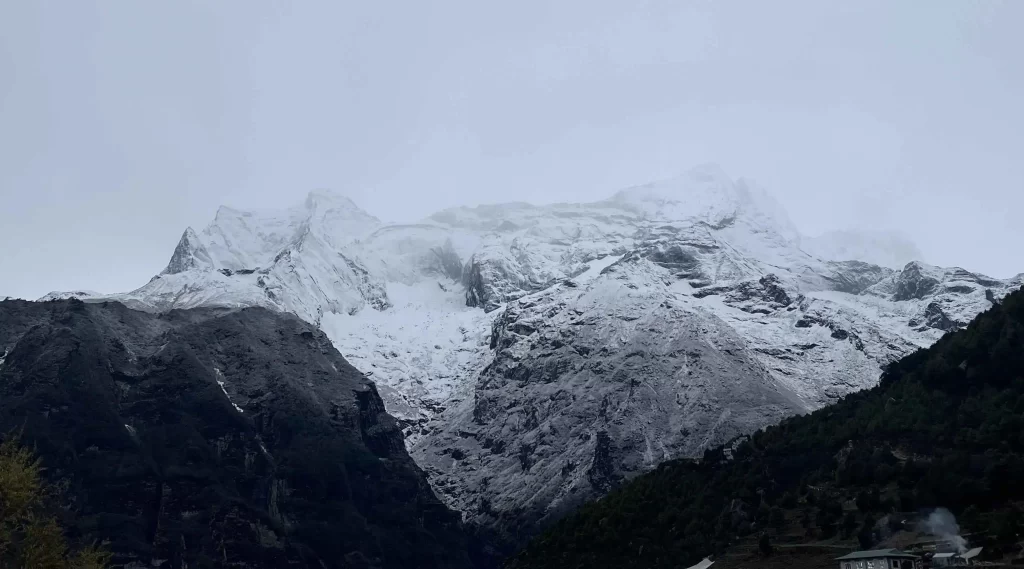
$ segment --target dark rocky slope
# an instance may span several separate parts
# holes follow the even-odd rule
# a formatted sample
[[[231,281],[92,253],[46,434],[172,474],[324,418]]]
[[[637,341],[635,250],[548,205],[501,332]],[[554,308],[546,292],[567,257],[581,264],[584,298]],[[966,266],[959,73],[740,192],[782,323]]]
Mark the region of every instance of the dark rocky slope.
[[[87,304],[74,300],[39,303],[11,301],[0,302],[0,433],[18,434],[41,455],[49,478],[66,484],[67,526],[77,538],[108,540],[117,564],[132,567],[446,568],[471,566],[467,540],[456,515],[438,501],[407,453],[396,422],[386,413],[374,385],[344,360],[323,334],[298,318],[261,309],[198,309],[157,315],[133,311],[117,303]]]

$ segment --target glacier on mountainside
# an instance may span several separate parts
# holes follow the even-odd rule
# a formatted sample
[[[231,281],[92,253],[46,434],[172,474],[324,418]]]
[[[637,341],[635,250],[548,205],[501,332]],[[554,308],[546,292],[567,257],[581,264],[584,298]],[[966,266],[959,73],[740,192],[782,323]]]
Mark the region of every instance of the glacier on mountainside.
[[[383,223],[343,197],[319,190],[288,210],[251,212],[221,207],[212,223],[201,231],[186,229],[165,270],[134,292],[88,296],[83,301],[119,300],[135,308],[154,311],[201,306],[261,306],[291,312],[323,329],[346,358],[376,382],[389,412],[403,423],[407,445],[439,496],[473,522],[519,537],[665,459],[689,455],[875,384],[882,366],[957,329],[1022,283],[1024,276],[1002,281],[957,268],[942,268],[904,257],[917,249],[887,250],[887,239],[832,239],[861,248],[826,247],[799,234],[781,206],[751,181],[733,180],[715,166],[702,166],[680,177],[626,189],[596,203],[535,206],[522,203],[450,208],[414,224]]]

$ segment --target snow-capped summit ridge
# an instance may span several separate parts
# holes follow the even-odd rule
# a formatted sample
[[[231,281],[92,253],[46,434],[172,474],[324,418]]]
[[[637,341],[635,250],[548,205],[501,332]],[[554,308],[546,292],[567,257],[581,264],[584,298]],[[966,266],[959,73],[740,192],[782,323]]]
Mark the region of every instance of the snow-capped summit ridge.
[[[333,247],[342,248],[349,243],[365,238],[382,225],[381,221],[358,206],[348,197],[332,191],[324,190],[314,190],[308,194],[304,203],[308,216],[304,221],[310,231],[314,231]]]
[[[692,218],[707,222],[712,225],[718,225],[724,220],[735,216],[739,207],[739,198],[733,181],[716,165],[705,165],[691,170],[680,176],[628,188],[616,192],[609,201],[655,219],[676,220]]]
[[[352,242],[363,238],[382,225],[380,220],[363,210],[348,197],[329,190],[310,191],[302,203],[286,209],[268,210],[246,210],[225,206],[219,207],[212,222],[200,232],[186,232],[182,239],[186,251],[207,251],[204,260],[214,270],[251,271],[272,266],[280,256],[292,248],[306,246],[311,239],[325,241],[331,248],[342,248]],[[180,263],[171,268],[180,273]]]
[[[670,222],[690,220],[705,223],[717,229],[732,225],[742,218],[754,231],[771,231],[787,240],[799,239],[799,233],[782,205],[756,184],[743,178],[733,180],[717,164],[703,164],[681,175],[660,181],[624,189],[613,195],[607,202],[634,212],[651,221],[666,221]]]
[[[91,298],[97,298],[105,296],[101,293],[90,290],[79,290],[77,291],[52,291],[36,300],[39,302],[44,302],[58,300],[62,300],[74,298],[79,300],[83,300]]]

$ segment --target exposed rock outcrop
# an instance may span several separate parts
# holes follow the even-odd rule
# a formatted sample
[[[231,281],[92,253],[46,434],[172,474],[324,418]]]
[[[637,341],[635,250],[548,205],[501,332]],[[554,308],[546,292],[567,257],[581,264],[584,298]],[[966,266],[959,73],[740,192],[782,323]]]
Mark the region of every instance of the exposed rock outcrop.
[[[896,289],[893,298],[896,302],[914,299],[920,300],[934,291],[939,284],[939,280],[934,275],[930,274],[922,264],[917,262],[912,262],[906,266],[896,279]]]
[[[194,269],[212,268],[213,264],[209,254],[201,242],[193,229],[189,227],[185,231],[176,247],[168,264],[162,274],[175,274]]]

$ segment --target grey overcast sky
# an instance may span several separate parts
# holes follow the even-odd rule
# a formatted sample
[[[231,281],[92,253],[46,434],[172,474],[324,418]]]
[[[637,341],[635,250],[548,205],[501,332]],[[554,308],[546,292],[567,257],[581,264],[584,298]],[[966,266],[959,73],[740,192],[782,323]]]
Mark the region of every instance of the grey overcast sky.
[[[577,201],[604,198],[617,188],[678,174],[701,162],[716,162],[734,177],[754,178],[781,200],[805,234],[850,227],[900,229],[915,239],[931,263],[962,266],[1004,278],[1024,270],[1024,1],[639,1],[274,1],[0,0],[0,294],[35,298],[51,290],[89,288],[112,293],[141,285],[164,266],[185,226],[204,227],[221,203],[242,208],[293,205],[313,188],[335,188],[384,220],[412,220],[445,206],[502,201]]]

